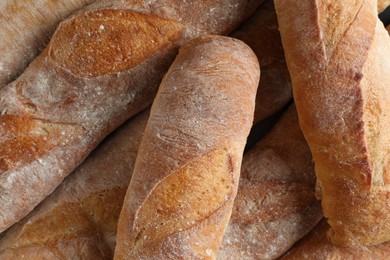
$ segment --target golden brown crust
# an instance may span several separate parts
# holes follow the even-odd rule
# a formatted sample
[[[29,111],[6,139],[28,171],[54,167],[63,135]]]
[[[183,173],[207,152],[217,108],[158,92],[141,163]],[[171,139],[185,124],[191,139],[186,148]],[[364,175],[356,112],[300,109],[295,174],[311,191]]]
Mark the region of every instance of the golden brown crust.
[[[0,136],[4,137],[1,141],[0,152],[3,156],[0,161],[0,173],[13,169],[22,164],[26,164],[31,163],[34,159],[43,155],[60,143],[67,142],[73,142],[76,140],[64,140],[62,137],[67,134],[75,134],[82,135],[83,131],[76,126],[69,124],[63,124],[59,122],[50,122],[40,119],[36,119],[21,115],[20,116],[10,115],[5,115],[0,117],[0,123],[2,127],[0,129]]]
[[[254,120],[254,124],[277,112],[290,101],[292,97],[291,82],[285,59],[278,26],[273,0],[268,0],[257,9],[255,13],[236,30],[230,36],[241,40],[250,46],[257,56],[261,65],[261,79],[257,93]]]
[[[177,257],[190,258],[212,258],[217,251],[230,216],[237,189],[243,149],[247,135],[252,124],[256,89],[258,84],[260,71],[255,54],[242,42],[231,38],[219,36],[206,36],[195,39],[181,48],[179,54],[163,80],[153,104],[151,113],[138,154],[135,168],[118,224],[117,243],[115,254],[115,259],[141,258],[156,259]],[[177,187],[181,184],[179,197],[163,196],[159,187],[167,182]],[[167,224],[170,228],[159,230],[158,221],[150,216],[163,214],[163,225]],[[193,179],[183,182],[177,172],[192,172]],[[210,212],[208,201],[199,198],[204,191],[206,197],[215,197]],[[155,199],[160,198],[158,204],[162,206],[160,214],[155,212],[161,208],[148,207]],[[158,240],[142,233],[154,230],[159,233]],[[173,204],[174,211],[164,207]]]
[[[377,3],[378,8],[378,12],[380,13],[385,10],[389,5],[390,7],[390,0],[378,0],[378,5]]]
[[[285,255],[280,259],[317,259],[321,260],[332,259],[342,259],[349,260],[358,259],[383,260],[388,259],[390,252],[390,242],[385,243],[373,246],[344,247],[339,247],[331,244],[327,238],[327,231],[330,227],[324,219],[305,237],[300,241]]]
[[[315,178],[314,169],[309,148],[300,129],[295,107],[292,105],[282,118],[266,137],[244,156],[238,192],[234,203],[233,212],[220,249],[217,258],[222,259],[268,259],[275,259],[283,254],[298,240],[308,233],[319,221],[323,217],[320,202],[316,200],[314,192],[315,188]]]
[[[148,116],[148,112],[144,112],[126,123],[106,139],[88,158],[78,169],[74,172],[47,198],[29,215],[9,229],[0,240],[0,259],[20,259],[24,257],[34,257],[41,259],[46,257],[51,259],[58,258],[111,259],[114,251],[117,222],[128,184],[130,180],[138,148]]]
[[[0,91],[0,118],[8,116],[21,116],[33,119],[37,118],[46,122],[60,122],[60,136],[55,132],[48,134],[52,138],[44,141],[49,144],[59,142],[51,150],[47,147],[28,159],[19,157],[12,168],[6,170],[4,161],[2,161],[0,180],[0,212],[4,212],[0,217],[0,232],[23,217],[58,186],[65,177],[77,167],[106,135],[136,113],[150,105],[157,90],[158,84],[175,56],[178,46],[199,35],[211,32],[219,34],[233,29],[254,10],[259,1],[253,0],[206,1],[199,5],[191,1],[148,1],[99,1],[88,7],[60,25],[58,31],[47,48],[35,59],[21,76]],[[118,33],[125,36],[141,34],[140,40],[152,40],[160,36],[159,30],[169,35],[168,39],[158,39],[157,44],[139,43],[129,37],[118,37],[113,50],[107,41],[109,35]],[[115,60],[123,53],[121,48],[130,42],[145,47],[144,51],[129,57],[125,63]],[[102,27],[98,26],[100,19],[87,19],[88,25],[79,19],[100,14],[108,19],[106,29],[108,34],[100,32]],[[80,31],[87,30],[95,41],[81,46],[73,37],[84,35],[79,40],[89,39]],[[103,52],[106,63],[101,62],[90,64]],[[29,138],[31,132],[20,130],[17,135]],[[153,27],[154,35],[144,36],[138,28],[150,32]],[[0,154],[0,158],[9,158],[10,150],[2,151],[6,154]],[[102,46],[98,40],[105,41],[107,51],[97,48]],[[68,27],[75,20],[80,27]],[[4,144],[7,137],[1,137],[0,146]],[[123,25],[130,21],[134,22],[131,27]],[[67,131],[69,125],[78,131]],[[70,52],[76,45],[77,53]],[[96,66],[100,66],[98,70],[91,72]],[[32,151],[33,143],[27,150]]]
[[[0,24],[3,24],[0,28],[0,36],[1,40],[0,45],[0,88],[4,87],[9,82],[17,78],[34,58],[41,52],[48,42],[58,23],[78,9],[95,1],[96,0],[76,0],[58,1],[48,0],[32,1],[4,0],[0,2]]]
[[[73,74],[82,77],[93,77],[127,70],[136,66],[156,51],[163,48],[173,41],[177,41],[180,37],[183,29],[183,25],[176,21],[138,13],[128,10],[118,10],[103,9],[95,11],[86,12],[81,15],[68,20],[60,25],[55,34],[51,43],[49,54],[59,65],[69,70]],[[77,28],[77,33],[74,35],[74,28]]]
[[[388,131],[390,124],[390,91],[385,82],[390,82],[390,64],[386,57],[390,55],[390,40],[377,16],[376,6],[369,0],[358,0],[350,2],[318,1],[303,1],[291,3],[276,0],[276,6],[286,58],[292,78],[294,96],[302,129],[311,149],[316,166],[316,172],[321,193],[323,210],[331,227],[329,236],[333,243],[340,245],[378,244],[390,239],[390,203],[389,188],[386,181],[390,173],[388,169],[390,135]]]

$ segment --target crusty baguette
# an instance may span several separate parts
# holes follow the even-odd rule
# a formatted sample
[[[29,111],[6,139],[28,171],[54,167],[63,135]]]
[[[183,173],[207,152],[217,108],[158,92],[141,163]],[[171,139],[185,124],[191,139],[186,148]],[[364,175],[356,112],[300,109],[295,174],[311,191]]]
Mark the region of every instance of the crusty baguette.
[[[312,152],[324,214],[327,218],[331,228],[328,234],[332,243],[345,246],[378,244],[390,240],[390,72],[390,38],[377,16],[376,1],[365,0],[345,1],[316,0],[291,1],[277,0],[275,1],[286,58],[293,84],[293,92],[302,129]]]
[[[277,112],[289,102],[292,97],[290,76],[286,64],[282,45],[278,28],[276,13],[274,7],[273,0],[267,0],[256,12],[235,31],[230,35],[241,40],[250,46],[257,56],[261,65],[261,78],[257,93],[254,120],[255,123]]]
[[[178,45],[182,44],[198,35],[209,33],[228,33],[253,11],[262,0],[240,0],[195,2],[166,0],[160,1],[148,1],[101,1],[89,6],[83,11],[60,24],[48,46],[19,78],[0,90],[0,232],[23,217],[60,184],[65,177],[77,167],[94,147],[110,132],[127,119],[151,103],[162,76],[166,72],[176,53]]]
[[[186,259],[213,258],[217,252],[230,217],[235,196],[237,191],[242,155],[248,133],[252,124],[256,91],[259,81],[259,66],[255,55],[249,47],[239,40],[221,36],[205,36],[196,39],[183,46],[162,82],[154,102],[137,157],[133,174],[119,220],[115,253],[115,259],[164,259],[181,258]]]
[[[48,42],[58,23],[78,9],[96,0],[62,0],[58,1],[50,0],[2,0],[0,3],[0,67],[0,89],[8,83],[16,78],[40,52]]]
[[[325,235],[329,227],[329,226],[325,220],[323,220],[305,237],[300,241],[285,255],[280,259],[286,260],[290,259],[295,260],[307,259],[312,260],[333,260],[337,259],[342,260],[354,260],[358,259],[371,260],[388,260],[390,255],[390,242],[380,244],[371,246],[345,247],[339,247],[331,244]]]
[[[116,225],[130,178],[139,144],[147,119],[148,114],[144,112],[116,131],[100,145],[76,171],[71,175],[47,198],[31,213],[18,223],[11,227],[0,241],[0,259],[20,259],[27,256],[41,257],[48,255],[54,257],[97,259],[105,258],[111,259],[114,251],[116,232]],[[244,155],[237,197],[234,202],[233,213],[216,259],[273,259],[281,255],[314,226],[322,216],[320,204],[314,197],[315,176],[310,152],[299,127],[295,108],[291,107],[267,137],[248,153]]]
[[[225,234],[217,259],[275,259],[283,254],[298,240],[308,233],[323,217],[320,203],[315,197],[315,178],[314,169],[309,148],[304,138],[298,122],[295,106],[293,104],[269,134],[244,156],[238,192],[234,204],[232,216]]]
[[[139,145],[148,117],[148,112],[144,112],[130,120],[109,136],[87,159],[82,165],[67,178],[56,190],[25,218],[11,227],[0,241],[0,259],[55,259],[59,258],[68,259],[112,259],[115,245],[116,229],[120,211],[130,179]]]
[[[378,9],[378,11],[379,13],[383,11],[389,6],[390,6],[390,0],[378,0],[378,5],[377,3]]]
[[[390,35],[390,25],[386,27],[387,30]]]

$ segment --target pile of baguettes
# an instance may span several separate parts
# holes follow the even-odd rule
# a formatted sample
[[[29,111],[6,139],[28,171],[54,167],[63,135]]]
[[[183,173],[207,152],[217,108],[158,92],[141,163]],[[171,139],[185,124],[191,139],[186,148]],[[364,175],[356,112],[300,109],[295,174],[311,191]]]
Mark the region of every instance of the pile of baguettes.
[[[0,259],[276,259],[390,259],[390,239],[390,38],[377,15],[390,1],[360,0],[345,1],[319,0],[224,0],[202,1],[146,0],[49,0],[31,1],[1,0],[0,8]],[[284,114],[269,133],[243,156],[244,147],[251,126],[287,107]],[[295,104],[291,104],[291,85]]]

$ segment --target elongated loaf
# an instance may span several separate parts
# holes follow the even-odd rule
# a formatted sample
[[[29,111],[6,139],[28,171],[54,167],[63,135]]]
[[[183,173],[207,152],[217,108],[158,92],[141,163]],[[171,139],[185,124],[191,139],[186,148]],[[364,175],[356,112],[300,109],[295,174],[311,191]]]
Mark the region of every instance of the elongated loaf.
[[[235,196],[237,191],[242,155],[248,133],[252,124],[256,91],[259,81],[259,66],[255,55],[247,45],[236,39],[220,36],[204,36],[192,41],[181,48],[177,57],[162,82],[154,102],[137,157],[135,167],[119,220],[115,253],[115,259],[132,259],[213,258],[217,252],[230,217]]]
[[[47,198],[29,215],[6,231],[6,235],[0,239],[0,259],[19,259],[29,256],[41,257],[46,256],[54,257],[97,259],[112,259],[116,238],[116,228],[119,215],[131,175],[140,140],[147,120],[148,113],[143,112],[109,136],[88,158],[78,169],[74,172]],[[295,108],[291,107],[270,134],[243,158],[239,188],[234,204],[232,216],[216,259],[274,259],[288,250],[290,246],[308,232],[322,217],[320,204],[314,197],[315,176],[309,149],[300,130]]]
[[[127,122],[106,139],[88,158],[79,168],[75,171],[47,198],[32,212],[22,220],[11,227],[0,241],[0,259],[55,259],[59,258],[70,259],[112,259],[115,245],[117,223],[124,198],[131,177],[138,148],[148,117],[148,112],[143,112]]]
[[[387,26],[386,28],[389,34],[390,34],[390,26]]]
[[[233,212],[220,249],[217,256],[218,259],[275,259],[283,254],[298,240],[308,233],[323,217],[320,203],[315,197],[315,178],[314,169],[309,148],[304,138],[298,122],[295,106],[292,105],[277,124],[265,138],[257,144],[254,148],[244,155],[238,193],[234,203]]]
[[[328,219],[331,228],[328,234],[332,243],[345,246],[370,245],[377,244],[390,240],[390,80],[390,38],[377,16],[376,1],[364,0],[348,1],[287,1],[275,0],[282,40],[293,85],[293,92],[302,129],[312,152],[324,214]]]
[[[195,2],[166,0],[160,1],[148,1],[99,1],[60,24],[48,46],[19,78],[0,90],[0,232],[26,215],[84,160],[90,151],[111,131],[137,112],[147,107],[152,101],[161,79],[175,56],[178,46],[198,35],[209,33],[228,33],[250,14],[261,1],[240,0]]]
[[[377,3],[378,9],[378,11],[379,13],[383,11],[389,6],[390,6],[390,0],[378,0],[378,5]]]
[[[312,260],[315,259],[328,260],[335,259],[352,260],[356,259],[383,260],[388,260],[390,255],[390,242],[380,244],[371,246],[345,247],[339,247],[331,244],[326,237],[326,234],[329,227],[325,219],[323,220],[305,237],[300,241],[285,255],[280,259],[290,259],[295,260],[308,259]]]
[[[261,65],[261,78],[257,93],[254,120],[255,123],[277,112],[289,102],[292,98],[291,83],[290,78],[285,59],[282,45],[278,28],[277,19],[273,0],[268,0],[257,9],[255,13],[236,30],[230,36],[234,37],[243,41],[250,46],[258,58]]]
[[[58,1],[50,0],[23,1],[15,0],[2,0],[0,3],[0,67],[0,89],[8,83],[16,78],[40,52],[47,44],[58,23],[78,9],[96,0],[62,0]]]

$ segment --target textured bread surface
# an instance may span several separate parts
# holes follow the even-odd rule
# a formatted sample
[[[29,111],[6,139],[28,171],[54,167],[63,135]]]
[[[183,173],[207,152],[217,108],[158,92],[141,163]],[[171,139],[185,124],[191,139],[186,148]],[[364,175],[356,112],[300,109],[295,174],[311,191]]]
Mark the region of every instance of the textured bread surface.
[[[254,120],[254,124],[281,110],[292,98],[291,82],[284,55],[283,47],[281,42],[276,13],[274,8],[274,4],[273,0],[268,0],[257,9],[255,13],[236,30],[229,36],[242,40],[252,48],[258,58],[261,65],[261,78],[257,93]]]
[[[95,0],[26,0],[22,1],[16,0],[2,0],[0,3],[0,40],[0,75],[0,88],[4,87],[7,83],[17,78],[34,58],[39,54],[49,41],[50,38],[59,22],[60,22],[75,11],[90,3],[95,2]]]
[[[237,189],[243,150],[253,119],[254,105],[260,70],[255,54],[248,46],[236,39],[220,36],[205,36],[196,39],[183,46],[162,82],[154,102],[137,157],[135,167],[119,220],[115,253],[115,259],[129,259],[214,258],[229,220]]]
[[[59,187],[25,218],[11,227],[0,240],[0,259],[55,259],[59,258],[66,259],[112,259],[115,245],[117,223],[124,198],[131,176],[139,145],[148,117],[148,112],[144,112],[131,119],[108,137],[90,155]]]
[[[280,259],[294,259],[327,260],[334,259],[353,260],[357,259],[376,260],[385,260],[389,259],[390,253],[390,242],[386,242],[381,244],[369,246],[345,247],[339,247],[331,244],[327,238],[327,231],[329,226],[325,220],[323,220],[305,237],[300,241],[285,255]]]
[[[151,104],[161,79],[176,55],[178,46],[199,35],[210,33],[220,34],[230,32],[262,2],[253,0],[206,1],[199,4],[191,2],[163,0],[165,1],[102,1],[96,2],[60,24],[47,48],[31,63],[29,67],[19,78],[0,90],[0,197],[0,232],[22,218],[59,185],[63,179],[78,166],[105,136],[134,114]]]
[[[319,196],[321,197],[324,214],[330,225],[329,237],[332,243],[344,246],[370,245],[382,243],[390,239],[390,83],[390,37],[377,17],[376,1],[358,0],[350,2],[340,1],[287,1],[275,0],[276,8],[287,62],[292,79],[294,99],[296,103],[300,124],[313,156],[318,183]]]
[[[298,122],[295,106],[291,105],[280,120],[267,136],[262,140],[251,150],[244,155],[237,197],[234,203],[233,212],[220,249],[217,256],[218,259],[275,259],[283,254],[298,240],[308,233],[323,217],[320,203],[315,196],[315,175],[310,150],[304,138]]]

